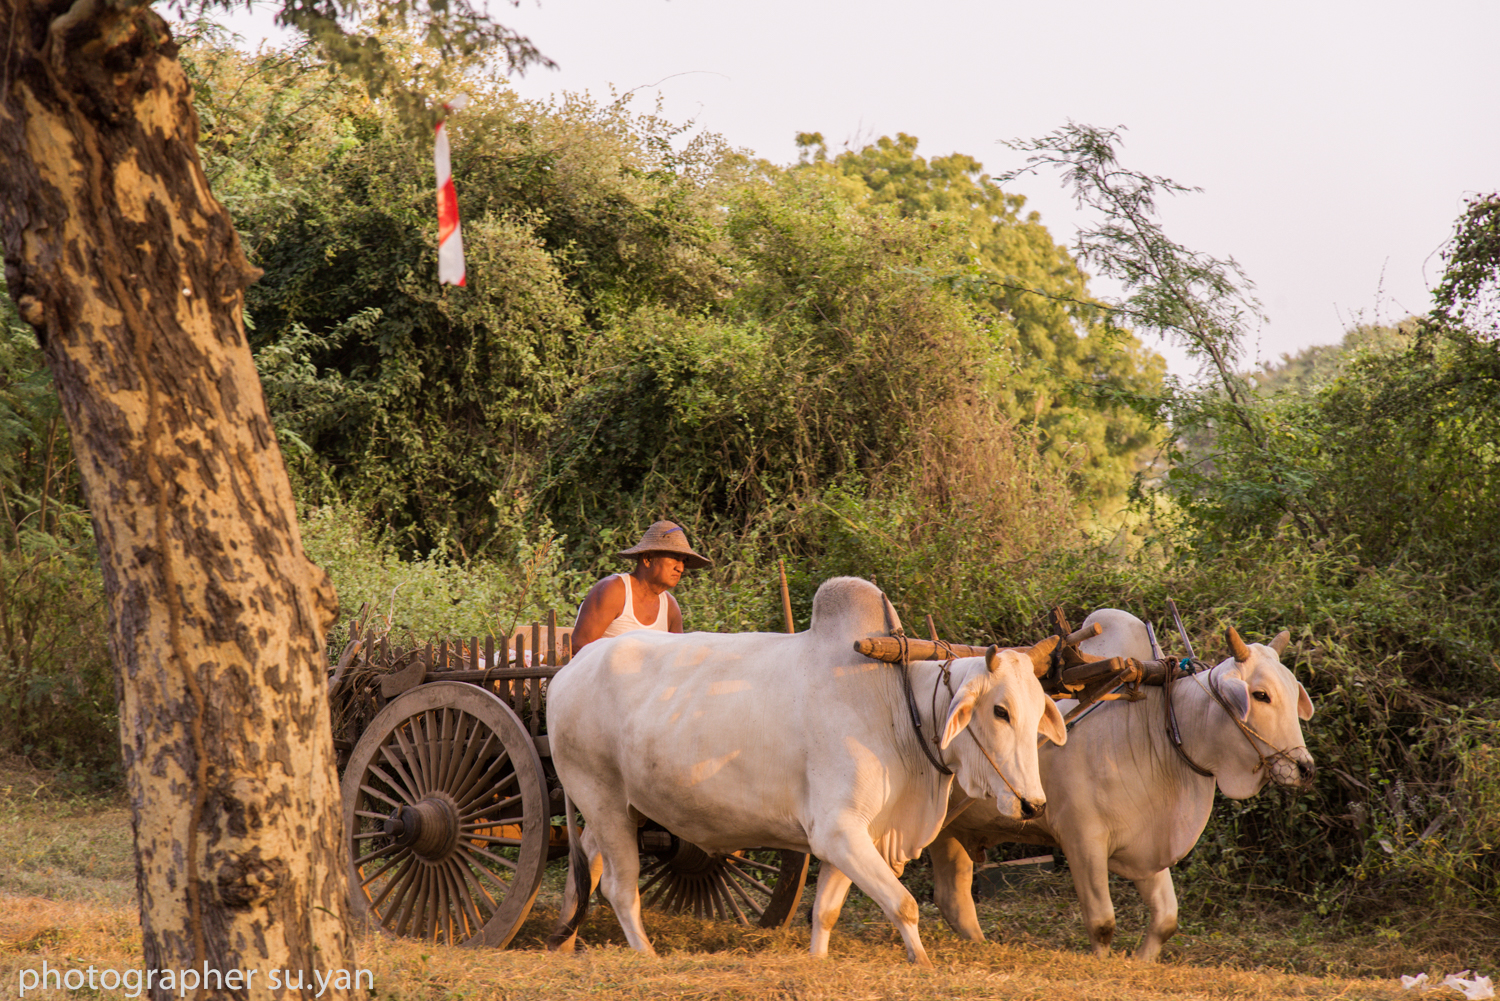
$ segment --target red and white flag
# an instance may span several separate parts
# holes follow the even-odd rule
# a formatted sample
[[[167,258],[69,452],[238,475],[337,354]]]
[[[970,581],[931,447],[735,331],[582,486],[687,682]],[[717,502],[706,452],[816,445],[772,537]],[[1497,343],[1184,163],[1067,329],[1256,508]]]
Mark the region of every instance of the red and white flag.
[[[436,124],[435,149],[439,234],[438,271],[440,285],[445,283],[460,286],[466,286],[466,272],[456,192],[452,179],[449,143],[446,127],[446,114],[462,110],[469,102],[468,94],[460,94],[444,104],[444,117]]]

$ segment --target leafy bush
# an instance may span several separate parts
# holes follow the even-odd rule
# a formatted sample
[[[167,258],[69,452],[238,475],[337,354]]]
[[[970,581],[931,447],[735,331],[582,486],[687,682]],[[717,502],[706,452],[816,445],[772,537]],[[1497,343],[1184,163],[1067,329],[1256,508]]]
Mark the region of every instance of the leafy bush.
[[[118,778],[119,740],[113,676],[107,650],[103,591],[89,516],[83,508],[67,428],[33,334],[23,326],[0,285],[0,752],[21,755],[42,766],[76,769],[94,783],[109,784]]]
[[[374,623],[396,643],[420,643],[436,639],[510,634],[518,626],[540,620],[548,610],[557,610],[560,620],[568,623],[586,585],[563,566],[564,539],[546,532],[518,544],[512,560],[460,560],[437,552],[417,559],[402,558],[390,538],[377,535],[360,512],[343,505],[305,510],[301,522],[304,545],[310,557],[330,574],[339,597],[341,617],[330,647],[336,650],[351,623],[367,605],[366,622]]]

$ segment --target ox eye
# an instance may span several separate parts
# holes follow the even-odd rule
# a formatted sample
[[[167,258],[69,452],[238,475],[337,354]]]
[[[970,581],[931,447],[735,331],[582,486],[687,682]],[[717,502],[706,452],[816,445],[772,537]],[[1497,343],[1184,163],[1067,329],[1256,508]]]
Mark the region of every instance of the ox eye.
[[[1269,704],[1272,701],[1270,695],[1264,691],[1254,691],[1252,694],[1254,698],[1258,701]]]
[[[996,705],[994,708],[995,719],[1006,722],[1010,721],[1010,716],[1007,710],[1002,706]]]

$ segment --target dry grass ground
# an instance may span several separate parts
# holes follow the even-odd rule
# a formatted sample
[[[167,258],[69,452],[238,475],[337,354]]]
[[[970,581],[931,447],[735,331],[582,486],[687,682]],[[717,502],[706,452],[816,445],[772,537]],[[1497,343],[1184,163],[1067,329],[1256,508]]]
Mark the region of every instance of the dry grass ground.
[[[1306,911],[1253,901],[1222,902],[1211,914],[1184,911],[1184,930],[1166,949],[1164,963],[1141,967],[1121,955],[1099,961],[1087,955],[1067,874],[1042,874],[981,904],[980,915],[991,942],[976,945],[955,939],[930,904],[922,906],[922,934],[937,968],[929,972],[906,965],[897,934],[867,899],[851,894],[826,962],[808,958],[806,924],[778,933],[650,913],[646,923],[661,957],[651,961],[629,950],[607,906],[592,909],[580,955],[561,958],[542,948],[557,909],[563,870],[555,865],[531,916],[506,951],[456,949],[370,935],[361,941],[360,965],[374,972],[377,997],[407,1001],[570,1001],[576,999],[733,999],[737,1001],[925,1001],[944,998],[1091,999],[1122,1001],[1153,999],[1402,999],[1399,974],[1425,971],[1436,977],[1465,967],[1496,974],[1500,931],[1485,915],[1398,916],[1372,922],[1314,920]],[[121,802],[64,795],[13,769],[0,780],[0,999],[17,997],[19,970],[53,967],[135,969],[141,964],[128,819]],[[1122,944],[1133,945],[1144,917],[1127,886],[1118,895]],[[83,990],[77,996],[121,997],[121,993]]]

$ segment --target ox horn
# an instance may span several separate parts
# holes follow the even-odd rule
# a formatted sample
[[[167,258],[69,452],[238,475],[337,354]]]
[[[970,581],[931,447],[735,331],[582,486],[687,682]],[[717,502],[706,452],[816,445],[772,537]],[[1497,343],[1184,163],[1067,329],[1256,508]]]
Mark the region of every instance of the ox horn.
[[[1290,638],[1290,634],[1288,630],[1282,630],[1267,644],[1277,653],[1278,657],[1282,654],[1289,642]]]
[[[1226,628],[1226,640],[1236,662],[1244,662],[1250,660],[1251,654],[1248,646],[1232,626]]]
[[[1035,677],[1040,678],[1046,675],[1050,669],[1051,657],[1062,637],[1054,635],[1029,648],[1027,652],[1032,661]]]

